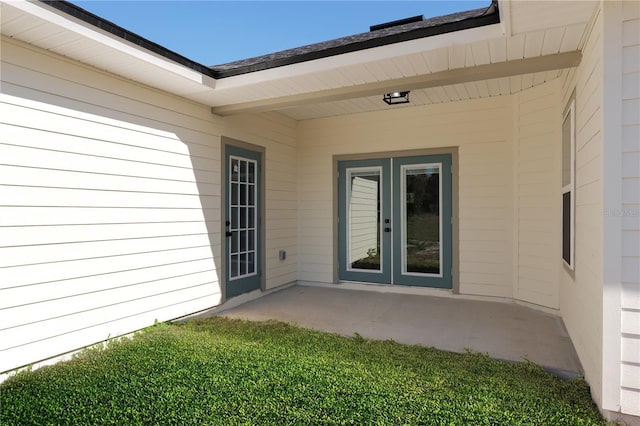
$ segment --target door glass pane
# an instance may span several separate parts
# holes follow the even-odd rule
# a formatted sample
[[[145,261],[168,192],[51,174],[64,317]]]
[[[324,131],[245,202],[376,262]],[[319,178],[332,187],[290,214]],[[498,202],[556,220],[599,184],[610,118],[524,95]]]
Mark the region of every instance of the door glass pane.
[[[247,186],[245,183],[241,183],[240,186],[240,190],[239,205],[247,205]]]
[[[231,265],[231,269],[230,276],[233,278],[238,276],[239,272],[239,259],[238,255],[231,255],[231,259],[230,261]]]
[[[347,206],[348,210],[347,237],[348,263],[349,269],[359,269],[381,271],[380,257],[381,241],[380,229],[381,169],[377,169],[361,170],[353,169],[348,171],[348,183]]]
[[[253,207],[247,209],[248,213],[248,227],[253,228],[255,228],[255,208],[251,208]]]
[[[256,180],[256,162],[249,159],[241,159],[233,157],[230,162],[231,172],[229,187],[230,197],[229,215],[230,219],[230,229],[232,233],[229,253],[230,269],[231,278],[239,278],[256,273],[256,258],[255,254],[256,234],[256,213],[255,209],[257,205]]]
[[[247,162],[245,161],[240,161],[240,181],[242,182],[246,182],[247,180]]]
[[[247,248],[247,231],[241,231],[240,234],[240,252],[246,252]]]
[[[403,214],[403,260],[404,272],[411,273],[434,274],[440,274],[441,256],[441,230],[440,203],[441,199],[440,180],[440,164],[423,164],[419,165],[404,166],[402,170]]]
[[[245,254],[241,254],[240,257],[240,275],[246,275],[247,273],[247,255]]]
[[[230,190],[231,196],[231,204],[234,205],[238,205],[238,193],[239,189],[238,188],[238,184],[232,182]]]
[[[249,162],[248,167],[248,182],[251,183],[255,183],[255,163],[251,162]]]
[[[247,210],[249,210],[245,207],[241,207],[239,208],[240,212],[240,227],[242,228],[246,228],[247,226]]]
[[[254,273],[255,271],[254,252],[249,252],[247,255],[247,273]]]
[[[231,243],[231,247],[230,254],[232,255],[237,253],[238,252],[239,244],[239,234],[237,231],[233,231],[235,232],[232,232],[232,236],[230,237]]]
[[[239,225],[239,209],[236,207],[231,207],[231,230],[237,230]]]
[[[248,249],[251,250],[255,250],[255,230],[249,230],[248,233]]]
[[[251,206],[255,206],[256,199],[255,194],[255,185],[249,185],[248,188],[248,201],[249,199],[248,205]]]
[[[236,182],[239,180],[239,160],[235,159],[231,159],[231,181]]]

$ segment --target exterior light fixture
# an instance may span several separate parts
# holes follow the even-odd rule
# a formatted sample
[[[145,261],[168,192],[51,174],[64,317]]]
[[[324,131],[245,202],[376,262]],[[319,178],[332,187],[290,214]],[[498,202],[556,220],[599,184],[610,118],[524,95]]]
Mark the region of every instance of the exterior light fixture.
[[[393,105],[406,103],[410,103],[409,96],[410,91],[402,91],[400,92],[394,92],[388,93],[383,96],[383,101],[389,105]]]

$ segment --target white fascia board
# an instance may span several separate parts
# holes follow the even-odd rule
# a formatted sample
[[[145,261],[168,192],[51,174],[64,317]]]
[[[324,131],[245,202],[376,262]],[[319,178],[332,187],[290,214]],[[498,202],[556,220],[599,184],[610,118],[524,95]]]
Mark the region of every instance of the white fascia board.
[[[4,4],[19,10],[23,13],[33,16],[47,23],[78,35],[83,38],[108,47],[128,56],[136,58],[164,71],[192,82],[204,85],[210,88],[215,88],[216,80],[199,72],[172,61],[104,31],[76,18],[62,13],[42,3],[37,3],[27,0],[14,0]]]
[[[216,89],[220,90],[231,89],[250,85],[322,72],[376,61],[385,60],[432,50],[453,45],[466,44],[477,41],[502,37],[506,34],[503,24],[499,23],[485,26],[406,41],[323,58],[239,75],[218,80]]]

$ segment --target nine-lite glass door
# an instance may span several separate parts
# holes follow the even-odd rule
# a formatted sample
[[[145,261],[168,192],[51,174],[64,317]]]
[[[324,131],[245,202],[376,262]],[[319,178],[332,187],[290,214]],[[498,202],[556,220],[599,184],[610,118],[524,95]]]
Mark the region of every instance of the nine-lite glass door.
[[[401,157],[385,159],[347,161],[339,162],[339,275],[341,280],[359,281],[391,284],[451,288],[452,283],[451,268],[452,239],[451,220],[451,158],[448,154],[431,156]]]
[[[260,153],[231,146],[225,146],[226,166],[226,198],[225,221],[226,253],[226,299],[231,297],[260,288],[260,200]]]

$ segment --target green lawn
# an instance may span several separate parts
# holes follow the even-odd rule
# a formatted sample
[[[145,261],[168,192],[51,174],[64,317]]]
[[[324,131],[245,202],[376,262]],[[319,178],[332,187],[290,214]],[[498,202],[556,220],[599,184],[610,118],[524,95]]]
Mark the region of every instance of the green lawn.
[[[407,244],[406,259],[408,272],[429,273],[440,273],[439,230],[439,215],[424,213],[411,216],[407,219]]]
[[[456,354],[423,347],[402,345],[391,341],[371,341],[359,337],[349,338],[304,329],[278,322],[254,323],[215,317],[181,324],[153,326],[131,339],[111,343],[106,350],[87,350],[71,361],[16,375],[0,385],[0,425],[130,424],[308,425],[312,424],[391,425],[412,424],[433,425],[604,425],[583,380],[562,381],[529,363],[503,363],[479,354]]]
[[[412,240],[430,242],[434,242],[439,240],[439,218],[438,214],[423,213],[410,216],[407,220],[407,229],[408,239]]]

